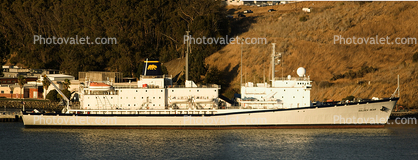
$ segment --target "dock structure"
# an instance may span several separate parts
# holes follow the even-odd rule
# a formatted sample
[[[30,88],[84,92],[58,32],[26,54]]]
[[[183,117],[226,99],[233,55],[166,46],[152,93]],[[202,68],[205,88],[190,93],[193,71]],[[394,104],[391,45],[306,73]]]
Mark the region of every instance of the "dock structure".
[[[21,120],[22,114],[23,113],[18,112],[14,112],[0,111],[0,122],[16,122]]]

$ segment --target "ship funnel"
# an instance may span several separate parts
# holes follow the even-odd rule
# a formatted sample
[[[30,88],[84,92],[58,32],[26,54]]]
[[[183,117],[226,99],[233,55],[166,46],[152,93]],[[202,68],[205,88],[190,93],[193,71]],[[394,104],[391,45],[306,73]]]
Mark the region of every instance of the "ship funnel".
[[[142,75],[147,76],[155,76],[164,75],[162,74],[161,65],[158,59],[148,59],[144,61],[144,66],[143,70]]]

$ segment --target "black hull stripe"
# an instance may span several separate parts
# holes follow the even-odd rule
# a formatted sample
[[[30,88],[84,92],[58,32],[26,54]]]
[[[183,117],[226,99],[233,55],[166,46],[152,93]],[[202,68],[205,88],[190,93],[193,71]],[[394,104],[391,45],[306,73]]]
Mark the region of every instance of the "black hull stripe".
[[[382,124],[377,124],[373,125],[369,124],[361,125],[352,125],[330,124],[326,125],[320,124],[322,125],[251,125],[241,126],[237,125],[219,126],[122,126],[124,125],[118,126],[71,126],[37,125],[26,125],[25,128],[58,128],[62,129],[69,128],[74,129],[72,128],[87,129],[204,129],[208,130],[221,129],[316,129],[339,128],[382,128],[386,125]]]

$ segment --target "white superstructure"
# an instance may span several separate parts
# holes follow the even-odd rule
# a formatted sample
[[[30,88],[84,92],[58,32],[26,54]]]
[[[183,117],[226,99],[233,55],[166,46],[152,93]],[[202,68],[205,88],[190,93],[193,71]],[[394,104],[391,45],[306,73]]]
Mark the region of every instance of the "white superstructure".
[[[136,110],[145,109],[149,110],[166,109],[212,109],[217,107],[218,98],[220,86],[215,84],[201,85],[197,85],[192,81],[187,81],[185,85],[172,85],[172,80],[171,76],[161,75],[156,76],[142,76],[136,85],[125,85],[111,84],[110,82],[98,84],[97,82],[85,82],[85,85],[80,85],[80,108],[90,110],[94,109],[103,110]],[[94,87],[91,86],[95,83]]]

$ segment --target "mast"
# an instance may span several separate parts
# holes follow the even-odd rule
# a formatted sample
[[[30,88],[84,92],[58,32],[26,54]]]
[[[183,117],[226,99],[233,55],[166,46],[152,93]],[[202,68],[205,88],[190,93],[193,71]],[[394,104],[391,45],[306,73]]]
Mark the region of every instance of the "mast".
[[[185,73],[185,81],[189,80],[188,79],[188,61],[189,47],[190,46],[189,41],[190,43],[189,39],[190,37],[189,36],[189,32],[191,31],[186,31],[187,36],[188,38],[187,42],[186,55],[186,59],[185,57],[186,61],[185,68],[186,68]]]
[[[272,47],[271,62],[271,66],[272,78],[271,76],[272,80],[272,85],[273,85],[275,78],[275,61],[274,63],[275,55],[275,43],[272,43],[273,46]]]

